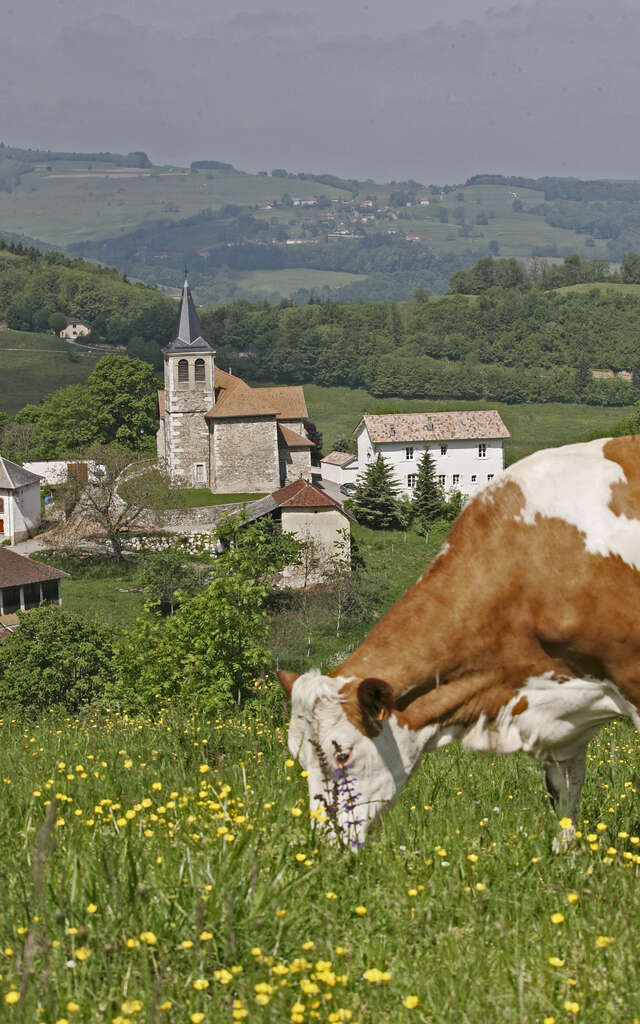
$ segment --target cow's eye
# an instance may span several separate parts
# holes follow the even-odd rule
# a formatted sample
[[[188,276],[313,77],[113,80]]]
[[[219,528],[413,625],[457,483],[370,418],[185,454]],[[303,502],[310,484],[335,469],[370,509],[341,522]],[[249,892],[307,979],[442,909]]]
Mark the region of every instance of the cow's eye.
[[[334,762],[338,768],[342,768],[346,767],[349,763],[352,755],[352,749],[348,750],[349,751],[338,750],[334,752]]]

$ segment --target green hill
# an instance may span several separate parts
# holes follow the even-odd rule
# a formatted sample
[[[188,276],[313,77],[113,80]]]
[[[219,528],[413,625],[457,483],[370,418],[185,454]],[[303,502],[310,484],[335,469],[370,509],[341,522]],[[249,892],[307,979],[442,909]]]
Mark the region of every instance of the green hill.
[[[640,249],[639,182],[582,182],[575,179],[524,179],[491,175],[477,176],[460,185],[424,185],[414,182],[380,184],[342,179],[329,174],[294,174],[283,170],[250,175],[221,161],[199,161],[190,168],[154,166],[145,154],[63,153],[4,148],[0,149],[0,235],[40,239],[42,243],[106,262],[172,293],[178,287],[186,257],[204,301],[292,297],[304,303],[312,293],[345,301],[409,299],[419,287],[433,294],[444,292],[450,273],[490,253],[521,259],[560,259],[570,253],[618,261],[625,252]]]
[[[37,334],[19,331],[3,330],[0,334],[0,411],[13,415],[28,403],[37,402],[52,391],[71,384],[84,382],[102,354],[70,344],[50,334]]]

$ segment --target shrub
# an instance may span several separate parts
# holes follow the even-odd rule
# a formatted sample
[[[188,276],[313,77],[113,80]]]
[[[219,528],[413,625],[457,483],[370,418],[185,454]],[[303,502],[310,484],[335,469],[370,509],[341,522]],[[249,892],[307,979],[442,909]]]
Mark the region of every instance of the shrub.
[[[15,633],[0,646],[0,709],[17,708],[36,713],[58,705],[71,712],[102,696],[113,677],[115,630],[55,605],[50,605],[19,614],[20,624]]]

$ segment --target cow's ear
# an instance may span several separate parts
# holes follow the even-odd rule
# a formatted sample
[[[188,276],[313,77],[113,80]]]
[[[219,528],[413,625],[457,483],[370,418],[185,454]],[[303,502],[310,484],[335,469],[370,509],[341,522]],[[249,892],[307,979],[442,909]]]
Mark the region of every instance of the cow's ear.
[[[277,673],[279,680],[286,694],[290,699],[291,695],[292,689],[294,683],[298,677],[298,674],[282,670],[278,670]]]
[[[363,721],[367,723],[379,723],[378,729],[390,715],[394,705],[393,689],[385,681],[375,678],[365,678],[359,683],[357,691],[358,699]]]

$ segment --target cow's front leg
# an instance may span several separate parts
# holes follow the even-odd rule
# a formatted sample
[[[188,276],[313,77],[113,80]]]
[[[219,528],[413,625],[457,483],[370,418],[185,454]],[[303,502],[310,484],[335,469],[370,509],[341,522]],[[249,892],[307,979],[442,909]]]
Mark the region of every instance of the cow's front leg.
[[[553,845],[556,852],[564,848],[575,836],[575,822],[577,814],[579,801],[585,775],[586,747],[581,750],[571,759],[562,761],[554,760],[545,765],[545,783],[556,812],[561,819],[567,817],[571,819],[572,823],[569,827],[562,828],[560,836],[555,839]]]

